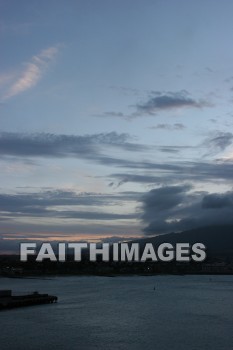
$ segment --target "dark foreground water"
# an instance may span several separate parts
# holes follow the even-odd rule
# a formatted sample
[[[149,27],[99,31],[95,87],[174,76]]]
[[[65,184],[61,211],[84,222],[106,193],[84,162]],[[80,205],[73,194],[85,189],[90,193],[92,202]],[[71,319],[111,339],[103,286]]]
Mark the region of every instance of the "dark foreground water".
[[[14,279],[0,278],[0,289],[12,289],[16,291],[33,291],[46,292],[57,295],[59,299],[58,304],[36,306],[0,312],[0,350],[16,350],[47,349],[90,350],[95,349],[108,350],[140,350],[144,349],[155,350],[197,350],[203,349],[220,350],[229,350],[233,348],[233,276],[159,276],[149,277],[135,276],[133,277],[60,277],[47,280],[25,279]]]

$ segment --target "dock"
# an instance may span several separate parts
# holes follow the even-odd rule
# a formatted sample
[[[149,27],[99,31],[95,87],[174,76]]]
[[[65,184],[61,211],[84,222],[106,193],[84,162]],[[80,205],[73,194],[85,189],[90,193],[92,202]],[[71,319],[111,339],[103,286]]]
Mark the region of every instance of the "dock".
[[[33,306],[33,305],[46,304],[56,303],[58,299],[57,296],[55,296],[47,294],[41,294],[37,292],[21,295],[12,295],[12,291],[10,290],[0,290],[0,310],[16,308],[20,307]]]

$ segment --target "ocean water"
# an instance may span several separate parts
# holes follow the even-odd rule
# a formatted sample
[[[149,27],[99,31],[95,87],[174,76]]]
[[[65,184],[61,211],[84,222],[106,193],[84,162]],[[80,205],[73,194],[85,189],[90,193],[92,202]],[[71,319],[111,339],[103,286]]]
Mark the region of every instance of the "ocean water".
[[[0,289],[12,289],[17,292],[30,291],[38,291],[57,295],[59,299],[58,304],[44,305],[9,310],[0,312],[0,350],[35,350],[43,349],[92,350],[96,349],[107,350],[140,350],[144,349],[155,350],[201,350],[205,349],[218,350],[229,350],[233,348],[233,276],[133,276],[131,277],[60,277],[48,279],[14,279],[0,278]]]

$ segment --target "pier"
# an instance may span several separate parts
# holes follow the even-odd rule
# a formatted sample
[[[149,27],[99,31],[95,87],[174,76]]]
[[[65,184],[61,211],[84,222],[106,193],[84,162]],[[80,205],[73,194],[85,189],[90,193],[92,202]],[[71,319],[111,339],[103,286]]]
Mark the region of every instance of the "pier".
[[[58,299],[57,296],[54,296],[46,294],[41,294],[37,292],[34,292],[30,294],[20,295],[12,295],[12,291],[10,290],[0,290],[0,310],[16,308],[20,307],[33,306],[33,305],[46,304],[56,303]]]

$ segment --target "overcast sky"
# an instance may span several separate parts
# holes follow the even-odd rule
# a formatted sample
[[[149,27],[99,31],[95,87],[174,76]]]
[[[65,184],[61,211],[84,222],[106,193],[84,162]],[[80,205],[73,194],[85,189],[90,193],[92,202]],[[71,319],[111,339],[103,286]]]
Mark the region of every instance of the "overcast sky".
[[[195,1],[175,0],[76,0],[0,1],[0,250],[10,251],[13,246],[24,240],[103,240],[112,241],[187,229],[221,223],[233,223],[233,69],[232,22],[233,4],[232,0],[199,0]]]

